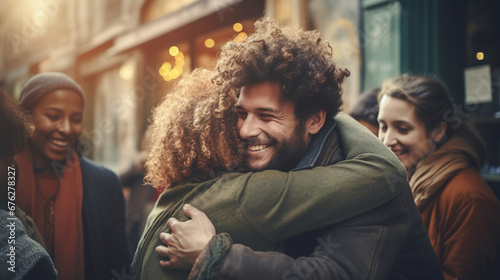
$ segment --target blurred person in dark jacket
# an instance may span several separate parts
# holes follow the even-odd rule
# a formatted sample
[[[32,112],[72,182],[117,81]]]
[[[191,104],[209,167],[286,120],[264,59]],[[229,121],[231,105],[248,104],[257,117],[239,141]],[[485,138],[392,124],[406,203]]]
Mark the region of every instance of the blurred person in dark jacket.
[[[50,257],[44,246],[43,238],[34,224],[33,220],[16,205],[16,185],[19,173],[19,169],[14,159],[14,155],[23,149],[27,138],[32,133],[32,125],[28,116],[21,111],[14,99],[2,90],[0,90],[0,208],[0,226],[2,234],[0,236],[0,251],[2,267],[0,273],[0,279],[57,279],[57,273]]]
[[[359,100],[349,114],[361,124],[370,130],[374,135],[378,136],[379,125],[377,120],[378,110],[378,102],[377,98],[380,88],[376,88],[369,90],[365,91],[361,94]]]
[[[148,215],[151,211],[158,196],[157,194],[161,193],[161,188],[156,189],[144,183],[145,169],[145,165],[149,151],[148,149],[148,145],[151,133],[151,129],[147,129],[143,137],[141,144],[141,150],[135,161],[129,169],[119,175],[119,178],[123,188],[126,204],[126,230],[128,239],[129,247],[134,252],[144,230]]]

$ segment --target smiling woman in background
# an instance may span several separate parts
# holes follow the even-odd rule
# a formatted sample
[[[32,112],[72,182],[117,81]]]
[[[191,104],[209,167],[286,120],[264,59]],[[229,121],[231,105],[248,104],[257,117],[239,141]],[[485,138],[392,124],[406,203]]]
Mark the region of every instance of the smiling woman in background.
[[[82,148],[78,141],[83,129],[84,96],[79,85],[67,75],[60,73],[41,73],[31,78],[21,91],[20,104],[32,117],[36,129],[29,139],[26,148],[15,157],[19,165],[19,179],[17,204],[33,218],[42,235],[48,251],[55,264],[59,279],[111,279],[113,270],[119,274],[128,267],[129,259],[125,231],[124,202],[119,181],[114,173],[89,161],[80,155]]]
[[[479,173],[485,153],[481,141],[463,122],[453,109],[453,105],[444,86],[436,80],[426,77],[404,75],[398,78],[384,82],[379,97],[379,138],[396,154],[407,170],[415,202],[421,214],[423,223],[427,230],[435,252],[441,264],[444,276],[448,279],[498,279],[499,259],[500,237],[500,204],[491,190]]]

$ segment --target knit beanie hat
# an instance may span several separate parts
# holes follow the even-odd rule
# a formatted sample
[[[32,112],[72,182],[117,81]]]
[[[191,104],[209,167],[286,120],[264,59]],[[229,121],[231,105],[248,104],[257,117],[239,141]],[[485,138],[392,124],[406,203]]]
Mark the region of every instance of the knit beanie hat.
[[[81,96],[82,100],[84,100],[84,96],[81,87],[70,77],[65,74],[56,72],[43,72],[45,73],[40,73],[30,78],[21,91],[20,98],[19,102],[21,107],[27,110],[32,110],[38,101],[47,94],[56,90],[61,89],[66,89],[71,90],[77,93]]]

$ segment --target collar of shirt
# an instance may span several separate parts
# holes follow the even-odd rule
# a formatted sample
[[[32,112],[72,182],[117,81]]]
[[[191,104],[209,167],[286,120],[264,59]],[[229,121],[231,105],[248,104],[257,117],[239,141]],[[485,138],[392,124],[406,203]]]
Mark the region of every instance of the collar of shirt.
[[[317,134],[313,136],[304,156],[298,164],[292,171],[296,171],[304,169],[308,169],[314,167],[317,160],[320,155],[328,135],[332,132],[336,125],[336,121],[332,118],[327,118],[323,127]]]

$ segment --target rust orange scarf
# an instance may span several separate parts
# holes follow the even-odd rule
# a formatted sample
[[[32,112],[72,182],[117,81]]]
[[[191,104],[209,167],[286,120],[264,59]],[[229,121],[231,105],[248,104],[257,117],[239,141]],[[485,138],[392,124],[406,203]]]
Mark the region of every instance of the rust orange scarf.
[[[59,193],[55,201],[54,210],[54,249],[53,254],[55,266],[58,272],[58,279],[65,280],[84,279],[84,257],[82,215],[82,201],[83,197],[82,178],[78,157],[74,151],[70,158],[65,163],[64,169],[61,169],[59,184]],[[35,175],[33,168],[33,162],[28,144],[27,147],[15,157],[19,168],[19,177],[17,191],[17,205],[33,218],[37,217],[36,208],[37,193]],[[35,223],[39,229],[43,229],[44,225],[39,224],[40,222],[35,219]]]
[[[450,179],[458,172],[471,166],[480,167],[480,161],[472,146],[462,137],[456,134],[449,139],[439,148],[417,164],[416,169],[409,182],[417,208],[422,212],[430,201],[433,199],[436,194],[440,193]]]

